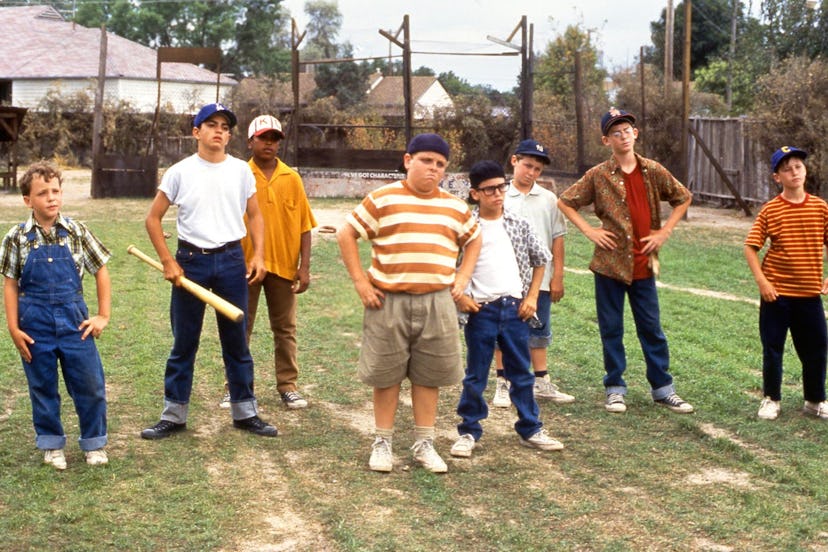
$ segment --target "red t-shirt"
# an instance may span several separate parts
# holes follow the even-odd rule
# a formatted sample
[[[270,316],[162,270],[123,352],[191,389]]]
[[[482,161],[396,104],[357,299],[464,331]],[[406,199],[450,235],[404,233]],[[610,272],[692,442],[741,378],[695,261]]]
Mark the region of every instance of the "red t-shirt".
[[[626,198],[633,229],[633,253],[634,257],[633,280],[649,278],[653,275],[649,265],[649,256],[641,253],[643,245],[641,238],[648,236],[650,232],[651,215],[645,187],[640,167],[637,166],[631,174],[624,173],[627,193]]]

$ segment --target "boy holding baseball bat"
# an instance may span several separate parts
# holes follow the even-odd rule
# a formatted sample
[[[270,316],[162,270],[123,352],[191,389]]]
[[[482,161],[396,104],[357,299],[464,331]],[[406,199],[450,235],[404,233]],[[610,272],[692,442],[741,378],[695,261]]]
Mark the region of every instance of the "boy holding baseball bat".
[[[103,447],[107,444],[107,410],[103,368],[94,340],[100,336],[110,318],[111,286],[106,264],[111,254],[83,223],[62,216],[59,211],[62,205],[62,182],[60,170],[48,163],[39,162],[30,166],[19,182],[25,204],[33,210],[27,221],[15,226],[7,233],[0,246],[0,271],[5,276],[4,295],[7,324],[13,342],[20,354],[29,387],[37,447],[44,451],[44,462],[59,470],[67,468],[64,450],[66,439],[61,421],[57,366],[59,360],[65,384],[78,414],[80,430],[79,444],[89,465],[105,465],[109,460]],[[82,280],[84,269],[94,274],[97,290],[98,314],[90,317],[83,297]]]
[[[420,134],[409,142],[404,158],[407,178],[374,190],[347,217],[337,236],[342,258],[364,307],[363,337],[357,376],[373,389],[375,436],[368,467],[373,471],[390,472],[393,468],[392,440],[401,384],[404,379],[410,379],[415,442],[412,448],[415,461],[433,473],[445,473],[448,467],[434,448],[435,425],[440,386],[457,384],[463,377],[455,301],[459,300],[468,283],[480,250],[479,227],[466,203],[438,187],[448,164],[449,144],[437,134]],[[358,247],[359,237],[371,241],[373,262],[366,272],[361,265]],[[457,257],[461,247],[464,251],[464,259],[455,271]]]
[[[265,275],[263,259],[263,222],[256,198],[255,180],[247,163],[225,153],[231,130],[237,123],[236,116],[220,103],[204,105],[195,117],[192,132],[197,141],[197,153],[175,164],[166,171],[146,218],[146,230],[163,266],[165,279],[173,283],[170,312],[174,343],[166,364],[164,408],[158,423],[142,431],[141,436],[146,439],[162,439],[185,429],[192,386],[195,359],[203,323],[205,304],[180,286],[182,276],[212,291],[247,313],[247,283],[259,283]],[[231,400],[231,411],[234,427],[264,436],[277,436],[277,429],[259,418],[253,389],[254,364],[247,344],[245,319],[235,322],[217,314],[217,324]],[[178,247],[173,257],[163,235],[162,219],[171,205],[177,205]],[[240,240],[248,233],[243,219],[247,214],[254,253],[246,267]]]

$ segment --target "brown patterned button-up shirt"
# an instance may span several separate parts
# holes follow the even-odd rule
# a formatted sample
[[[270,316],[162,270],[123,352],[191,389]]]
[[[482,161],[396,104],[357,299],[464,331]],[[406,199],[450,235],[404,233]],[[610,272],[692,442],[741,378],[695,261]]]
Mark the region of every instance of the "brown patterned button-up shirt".
[[[624,175],[616,159],[613,155],[609,160],[592,168],[579,180],[560,195],[560,201],[577,210],[593,203],[596,216],[601,220],[603,228],[616,235],[616,249],[606,250],[596,246],[589,268],[594,272],[630,284],[633,276],[633,229],[627,204]],[[684,203],[691,199],[691,193],[665,168],[660,163],[635,154],[643,177],[650,209],[651,230],[661,229],[661,201],[666,201],[673,207]]]

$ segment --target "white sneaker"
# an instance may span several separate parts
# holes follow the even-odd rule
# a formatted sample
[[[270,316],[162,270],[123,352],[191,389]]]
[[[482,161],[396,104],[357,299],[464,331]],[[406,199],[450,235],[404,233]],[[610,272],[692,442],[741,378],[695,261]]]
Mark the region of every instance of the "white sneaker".
[[[103,465],[108,463],[108,457],[106,451],[102,449],[96,449],[98,450],[87,451],[85,455],[87,464],[92,465]]]
[[[462,434],[454,444],[450,450],[450,454],[455,457],[467,458],[471,456],[476,444],[475,440],[471,434]]]
[[[231,406],[231,399],[229,391],[225,391],[219,403],[219,407],[223,409],[229,409]]]
[[[676,413],[692,413],[694,410],[693,406],[682,399],[677,394],[674,393],[662,399],[653,401],[657,404],[665,407]]]
[[[44,463],[52,466],[58,470],[65,470],[67,466],[66,460],[63,449],[52,449],[48,450],[45,450],[44,457]]]
[[[307,400],[300,395],[297,391],[288,391],[280,394],[281,399],[285,405],[289,409],[301,409],[306,408],[308,404]]]
[[[495,391],[492,402],[492,406],[500,408],[508,408],[511,404],[509,393],[510,383],[503,377],[497,377]]]
[[[535,378],[534,389],[534,395],[536,399],[548,399],[555,403],[562,404],[571,403],[575,401],[575,397],[571,395],[561,392],[557,386],[551,382],[548,375],[541,378]]]
[[[369,461],[369,467],[372,471],[383,472],[391,472],[393,468],[393,459],[391,443],[383,437],[377,436],[372,446],[372,452]]]
[[[414,453],[414,460],[426,469],[434,473],[444,473],[448,472],[446,464],[434,448],[432,438],[417,440],[411,448]]]
[[[781,410],[780,401],[774,401],[769,397],[764,397],[760,405],[757,416],[761,419],[770,420],[775,420],[779,415]]]
[[[563,443],[551,437],[547,434],[545,429],[542,429],[527,439],[520,438],[520,444],[527,447],[547,451],[560,450],[564,448]]]
[[[608,412],[615,413],[624,413],[627,409],[623,395],[619,393],[609,393],[606,395],[605,408]]]
[[[815,402],[805,401],[803,412],[807,415],[813,416],[822,419],[828,419],[828,402],[824,401],[817,403]]]

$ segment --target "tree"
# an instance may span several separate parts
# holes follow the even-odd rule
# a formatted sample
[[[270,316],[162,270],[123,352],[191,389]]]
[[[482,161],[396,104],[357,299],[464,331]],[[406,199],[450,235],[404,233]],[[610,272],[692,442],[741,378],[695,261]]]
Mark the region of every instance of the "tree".
[[[580,53],[581,63],[584,72],[583,79],[583,85],[592,93],[602,89],[607,72],[598,65],[598,50],[592,42],[588,31],[579,24],[568,26],[563,33],[547,44],[544,52],[537,57],[535,64],[535,73],[534,82],[536,90],[559,97],[574,97],[574,80],[575,58],[576,52]],[[577,92],[583,95],[584,89]]]
[[[99,2],[81,2],[74,16],[75,21],[85,26],[98,27],[104,23],[109,31],[149,47],[220,47],[223,52],[222,72],[231,73],[239,77],[251,74],[269,74],[289,68],[289,51],[286,30],[287,15],[281,7],[281,0],[227,0],[223,1],[197,0],[182,2],[143,2],[139,0],[103,0]]]
[[[691,72],[706,65],[714,58],[722,58],[727,55],[731,37],[730,24],[732,17],[732,0],[694,0],[692,4],[691,55],[690,64]],[[666,9],[662,11],[660,20],[650,23],[652,46],[645,49],[644,61],[658,68],[663,68],[666,20]],[[683,65],[685,17],[684,2],[680,2],[674,9],[673,65],[674,69],[673,79],[680,79]],[[737,26],[737,33],[745,27],[745,16],[740,4]]]
[[[821,59],[811,60],[804,56],[790,59],[776,65],[770,72],[759,80],[756,104],[751,116],[760,123],[753,127],[753,136],[768,154],[783,145],[793,145],[809,151],[807,187],[812,192],[828,198],[828,189],[820,184],[828,174],[828,157],[825,153],[824,138],[828,133],[828,96],[825,92],[828,88],[828,63]]]
[[[305,11],[309,18],[307,28],[308,44],[303,51],[307,60],[343,58],[353,58],[353,46],[347,42],[339,45],[336,41],[342,22],[342,16],[335,2],[323,0],[313,0],[305,3]],[[314,77],[317,85],[313,95],[317,99],[334,96],[342,108],[346,109],[361,103],[365,97],[368,78],[372,70],[368,64],[358,64],[352,61],[342,61],[334,63],[317,64]]]
[[[824,2],[820,2],[821,7],[813,9],[807,7],[806,2],[799,0],[763,0],[762,5],[762,15],[767,24],[767,43],[775,58],[784,59],[794,56],[803,56],[813,59],[819,56],[828,56],[828,5]]]

